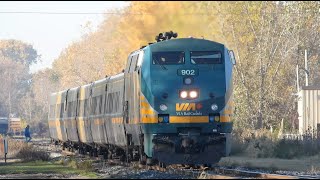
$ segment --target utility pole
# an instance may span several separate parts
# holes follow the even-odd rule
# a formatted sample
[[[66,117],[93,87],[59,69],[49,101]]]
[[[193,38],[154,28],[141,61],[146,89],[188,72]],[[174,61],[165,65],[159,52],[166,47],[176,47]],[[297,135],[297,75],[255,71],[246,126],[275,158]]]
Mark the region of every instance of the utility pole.
[[[9,89],[8,87],[9,91],[9,98],[8,96],[9,100],[9,117],[8,115],[9,119],[11,115],[11,93],[12,89],[11,86],[12,82],[11,75],[11,71],[9,71]]]
[[[27,93],[28,100],[28,104],[29,116],[29,123],[31,120],[31,106],[30,97],[30,93]]]
[[[296,78],[297,86],[297,94],[299,91],[299,66],[297,63],[296,68],[296,77],[297,79]]]
[[[307,61],[307,50],[305,50],[305,67],[306,73],[305,71],[306,81],[306,86],[308,86],[308,75],[307,70],[308,72]]]

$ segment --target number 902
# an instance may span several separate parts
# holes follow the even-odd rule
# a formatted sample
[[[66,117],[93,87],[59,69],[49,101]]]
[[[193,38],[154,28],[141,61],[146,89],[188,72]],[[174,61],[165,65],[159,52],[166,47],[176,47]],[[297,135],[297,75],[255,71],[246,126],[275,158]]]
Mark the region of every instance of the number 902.
[[[181,75],[195,75],[195,70],[181,70]]]

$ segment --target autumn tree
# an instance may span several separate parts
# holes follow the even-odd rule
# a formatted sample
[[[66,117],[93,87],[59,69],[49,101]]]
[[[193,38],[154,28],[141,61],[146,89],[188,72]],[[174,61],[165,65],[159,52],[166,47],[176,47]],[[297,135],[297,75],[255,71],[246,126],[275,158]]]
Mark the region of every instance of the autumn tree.
[[[234,96],[236,109],[235,120],[235,127],[256,128],[277,127],[282,119],[286,122],[294,121],[289,118],[296,111],[295,107],[296,99],[292,94],[297,93],[295,68],[298,63],[301,68],[304,62],[304,48],[309,50],[309,60],[310,82],[314,85],[320,84],[319,42],[318,41],[320,27],[318,15],[319,2],[268,2],[250,2],[246,1],[236,2],[197,2],[131,2],[129,6],[121,10],[111,11],[111,14],[106,15],[104,22],[100,25],[97,31],[88,33],[79,41],[68,46],[55,61],[52,70],[57,78],[57,91],[89,83],[98,79],[118,73],[124,68],[129,53],[151,42],[155,42],[155,37],[158,33],[170,30],[178,32],[178,38],[190,36],[212,40],[225,44],[229,49],[233,49],[236,54],[237,64],[234,69]],[[300,85],[303,81],[304,76],[300,76]]]
[[[301,63],[298,51],[300,46],[305,44],[312,39],[313,34],[318,34],[319,30],[319,25],[316,14],[310,14],[314,10],[318,9],[319,3],[295,2],[290,3],[284,2],[206,2],[207,6],[217,10],[220,21],[220,26],[224,43],[229,47],[236,51],[238,63],[235,69],[235,92],[237,112],[236,117],[236,126],[249,126],[257,128],[276,126],[280,123],[282,119],[289,121],[288,117],[296,111],[294,107],[295,97],[291,95],[296,92],[295,83],[295,67],[297,63]]]

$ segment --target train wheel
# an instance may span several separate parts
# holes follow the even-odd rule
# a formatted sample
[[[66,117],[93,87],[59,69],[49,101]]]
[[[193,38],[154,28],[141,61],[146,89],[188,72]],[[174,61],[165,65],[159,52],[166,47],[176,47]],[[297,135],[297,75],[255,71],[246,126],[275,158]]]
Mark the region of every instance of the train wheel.
[[[120,161],[124,162],[126,159],[126,158],[125,154],[121,154],[123,155],[120,155]]]
[[[166,168],[166,164],[164,163],[159,162],[159,167],[164,168]]]
[[[110,150],[109,149],[107,155],[108,153],[108,159],[112,159],[112,151]]]
[[[150,166],[153,165],[153,161],[152,158],[147,158],[146,161],[146,165]]]
[[[86,152],[84,148],[81,148],[81,154],[84,155],[86,154]]]
[[[92,157],[93,157],[94,153],[92,148],[89,152],[89,156]]]
[[[141,165],[145,165],[146,163],[146,156],[144,155],[140,155],[139,162]]]
[[[98,152],[96,148],[94,148],[93,151],[93,155],[94,157],[98,157]]]
[[[103,152],[103,157],[104,159],[108,159],[108,152]]]

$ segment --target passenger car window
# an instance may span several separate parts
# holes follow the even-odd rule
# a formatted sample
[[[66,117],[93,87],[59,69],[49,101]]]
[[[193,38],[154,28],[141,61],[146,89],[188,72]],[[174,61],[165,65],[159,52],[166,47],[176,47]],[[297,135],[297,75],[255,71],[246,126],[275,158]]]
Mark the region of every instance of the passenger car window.
[[[221,52],[215,51],[192,51],[191,53],[190,51],[191,63],[194,64],[218,64],[222,63],[222,57]]]

